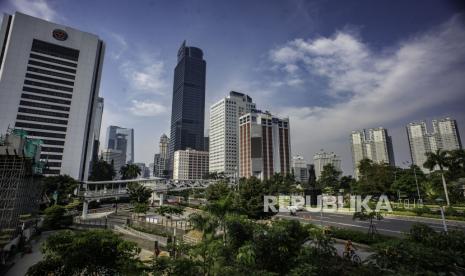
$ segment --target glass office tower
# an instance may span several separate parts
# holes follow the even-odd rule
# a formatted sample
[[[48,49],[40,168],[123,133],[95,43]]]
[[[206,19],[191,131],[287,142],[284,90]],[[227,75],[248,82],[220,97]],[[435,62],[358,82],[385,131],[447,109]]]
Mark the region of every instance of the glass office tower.
[[[201,49],[194,47],[187,47],[184,41],[178,52],[178,62],[174,72],[173,95],[171,122],[170,145],[169,149],[170,169],[172,168],[172,161],[175,151],[189,148],[197,150],[203,150],[204,138],[205,89],[206,75],[206,63],[203,57],[203,53]]]

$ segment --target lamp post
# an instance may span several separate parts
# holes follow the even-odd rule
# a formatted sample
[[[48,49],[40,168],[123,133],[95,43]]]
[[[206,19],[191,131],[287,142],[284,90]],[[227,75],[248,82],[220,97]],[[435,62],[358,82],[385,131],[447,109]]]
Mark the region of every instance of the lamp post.
[[[443,228],[446,234],[448,232],[447,225],[445,219],[443,204],[444,200],[441,198],[437,198],[436,201],[439,205],[440,206],[440,210],[443,224]]]

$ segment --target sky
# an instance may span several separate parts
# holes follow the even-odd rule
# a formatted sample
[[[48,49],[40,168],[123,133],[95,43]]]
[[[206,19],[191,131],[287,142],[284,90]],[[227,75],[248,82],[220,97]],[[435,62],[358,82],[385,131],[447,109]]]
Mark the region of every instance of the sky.
[[[158,152],[158,141],[163,132],[169,135],[173,76],[177,51],[184,39],[188,45],[202,48],[207,65],[206,88],[206,129],[209,124],[209,107],[226,96],[232,90],[250,94],[259,109],[290,118],[292,155],[302,155],[310,164],[314,154],[322,149],[341,155],[344,174],[352,174],[350,135],[352,130],[385,127],[392,137],[396,162],[400,166],[410,158],[405,125],[412,121],[426,120],[430,128],[432,119],[448,116],[457,119],[463,140],[465,133],[465,10],[461,1],[418,0],[390,1],[366,1],[240,0],[230,1],[210,0],[136,1],[98,0],[1,0],[0,11],[10,13],[18,11],[95,34],[105,41],[106,49],[100,93],[105,100],[101,142],[110,124],[135,129],[135,162],[153,163],[153,155]]]

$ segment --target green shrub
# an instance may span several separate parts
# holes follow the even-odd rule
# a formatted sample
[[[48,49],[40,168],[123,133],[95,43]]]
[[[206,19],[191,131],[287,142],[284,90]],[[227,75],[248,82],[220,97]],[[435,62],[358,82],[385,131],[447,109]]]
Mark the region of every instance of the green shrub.
[[[328,229],[329,229],[328,233],[331,237],[346,240],[350,240],[354,242],[370,245],[383,242],[394,239],[396,239],[396,238],[383,235],[379,234],[375,235],[373,238],[366,232],[357,231],[357,230],[339,228],[330,226]]]
[[[66,211],[65,207],[64,207],[60,205],[53,205],[53,206],[46,208],[44,212],[45,215],[44,218],[43,228],[49,230],[65,228],[71,225],[72,223],[72,216],[68,215],[65,215]]]
[[[412,213],[413,211],[417,216],[421,216],[426,213],[426,214],[430,214],[431,213],[431,209],[425,206],[421,206],[423,207],[417,207],[412,209]]]
[[[457,216],[458,214],[457,210],[451,206],[447,207],[445,209],[445,215],[448,216]]]

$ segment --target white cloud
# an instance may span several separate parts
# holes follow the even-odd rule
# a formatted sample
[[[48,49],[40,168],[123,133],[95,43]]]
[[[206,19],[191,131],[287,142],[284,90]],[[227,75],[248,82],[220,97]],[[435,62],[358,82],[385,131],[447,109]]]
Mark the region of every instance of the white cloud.
[[[110,37],[117,43],[114,44],[120,46],[115,50],[114,48],[110,53],[111,57],[116,60],[119,60],[124,53],[125,53],[128,48],[128,44],[126,40],[122,35],[115,33],[110,33]]]
[[[296,39],[270,52],[270,59],[284,71],[291,65],[299,66],[298,72],[311,76],[320,76],[328,81],[328,95],[337,98],[341,92],[350,92],[350,98],[343,101],[336,101],[332,106],[300,107],[281,108],[280,114],[291,116],[293,140],[293,149],[295,153],[304,153],[310,156],[319,149],[328,145],[338,147],[343,143],[349,153],[349,132],[354,129],[382,126],[399,127],[409,122],[415,114],[428,112],[433,116],[444,115],[434,113],[447,111],[447,104],[465,102],[464,92],[465,82],[465,28],[461,23],[462,18],[456,16],[447,22],[436,28],[401,43],[389,52],[375,52],[358,38],[348,33],[338,32],[333,37],[310,40]],[[345,157],[350,160],[350,155]]]
[[[12,0],[11,3],[17,11],[33,16],[47,20],[51,21],[55,21],[57,17],[56,11],[51,8],[49,4],[46,0]]]
[[[144,92],[148,92],[161,95],[166,93],[167,88],[168,90],[168,85],[166,77],[166,71],[164,62],[145,54],[141,54],[135,59],[126,61],[122,64],[120,68],[123,74],[133,88]]]
[[[157,116],[167,112],[167,107],[157,102],[153,101],[146,100],[144,101],[132,100],[132,105],[129,109],[129,110],[133,115],[146,117]]]

